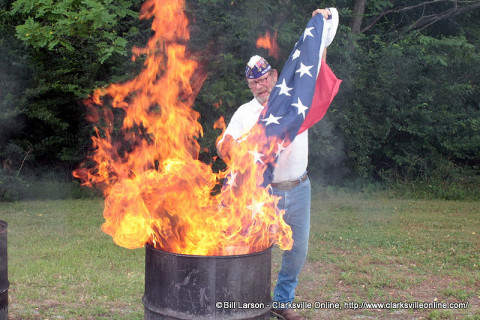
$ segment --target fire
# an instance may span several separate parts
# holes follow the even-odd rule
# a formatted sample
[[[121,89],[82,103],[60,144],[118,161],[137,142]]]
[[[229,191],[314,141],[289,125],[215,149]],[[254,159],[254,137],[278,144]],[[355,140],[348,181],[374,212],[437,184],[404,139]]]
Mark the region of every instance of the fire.
[[[200,115],[192,109],[192,104],[205,78],[197,61],[189,57],[186,46],[189,39],[188,20],[183,12],[184,0],[148,0],[143,4],[140,14],[140,19],[152,19],[152,29],[154,33],[144,48],[133,48],[133,60],[145,55],[144,68],[135,79],[96,90],[86,102],[89,112],[88,119],[95,124],[96,135],[92,137],[94,149],[91,159],[74,172],[74,176],[81,179],[84,185],[102,187],[105,198],[103,231],[112,236],[115,243],[126,248],[137,248],[149,243],[161,250],[183,254],[204,255],[230,255],[261,251],[276,243],[283,249],[290,249],[292,244],[291,231],[276,207],[278,200],[265,189],[258,186],[263,174],[261,167],[253,165],[257,158],[249,152],[267,143],[262,132],[254,132],[241,143],[235,144],[233,153],[237,155],[225,171],[215,173],[210,166],[198,160],[200,149],[197,139],[202,135],[202,128],[198,121]],[[220,129],[225,125],[221,118],[216,124]],[[218,190],[222,180],[226,181],[222,189]]]
[[[273,36],[267,30],[265,36],[259,36],[256,43],[257,48],[263,48],[268,50],[268,54],[273,57],[277,60],[279,59],[279,47],[277,43],[277,32],[276,30]]]

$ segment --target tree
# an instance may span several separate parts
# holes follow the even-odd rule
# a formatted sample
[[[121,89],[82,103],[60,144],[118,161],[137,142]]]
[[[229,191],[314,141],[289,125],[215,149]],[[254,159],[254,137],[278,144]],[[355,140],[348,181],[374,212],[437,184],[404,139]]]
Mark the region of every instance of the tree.
[[[335,5],[340,10],[341,23],[335,40],[329,49],[327,61],[338,77],[345,80],[326,117],[310,131],[310,169],[319,173],[330,183],[358,177],[369,179],[413,178],[430,176],[439,168],[467,168],[478,172],[480,157],[478,150],[479,97],[480,0],[460,1],[336,0]],[[142,0],[80,0],[38,1],[17,0],[7,2],[0,16],[1,31],[5,36],[0,40],[2,57],[0,76],[1,98],[0,130],[7,133],[0,142],[0,160],[17,171],[23,160],[26,168],[47,165],[71,167],[85,158],[90,144],[90,128],[84,121],[84,108],[80,102],[96,87],[134,77],[142,66],[141,58],[134,63],[129,58],[130,48],[135,45],[142,46],[150,36],[149,22],[136,19]],[[186,9],[190,19],[191,36],[190,51],[201,62],[209,75],[194,104],[194,108],[200,112],[204,135],[200,140],[203,147],[202,160],[212,162],[216,154],[214,141],[221,131],[213,129],[213,124],[221,115],[228,121],[236,108],[252,97],[245,84],[243,72],[245,63],[252,54],[265,55],[274,67],[280,70],[315,8],[329,6],[331,2],[279,0],[252,1],[186,0]],[[278,31],[277,41],[281,52],[277,60],[255,46],[257,37],[268,31]],[[5,72],[17,74],[17,82]],[[215,161],[214,166],[221,167],[221,161]]]
[[[89,144],[89,128],[84,119],[84,111],[81,101],[95,88],[111,81],[113,77],[120,79],[134,72],[136,67],[127,57],[128,51],[135,42],[145,38],[144,34],[139,36],[138,6],[141,0],[119,1],[78,1],[74,0],[52,1],[32,1],[19,0],[7,3],[2,15],[2,26],[8,30],[8,42],[18,43],[14,36],[23,43],[14,48],[8,45],[6,55],[12,57],[11,65],[22,66],[21,69],[28,73],[21,82],[24,89],[20,95],[12,89],[9,95],[19,97],[8,104],[17,112],[9,117],[10,121],[24,125],[10,134],[8,143],[0,145],[0,155],[3,161],[9,163],[13,162],[16,169],[20,166],[19,159],[23,159],[26,169],[30,161],[36,167],[49,166],[63,166],[69,170],[85,157],[85,150]]]
[[[311,159],[310,168],[316,171],[330,183],[359,176],[364,179],[401,180],[429,179],[435,177],[447,180],[459,175],[479,171],[478,137],[479,101],[473,97],[479,94],[478,62],[479,34],[479,11],[476,2],[458,2],[456,7],[452,7],[452,1],[401,2],[395,1],[354,1],[350,19],[351,34],[341,27],[336,39],[329,50],[329,63],[338,76],[344,80],[339,93],[324,120],[312,130]],[[455,24],[446,19],[446,11],[456,15]],[[364,3],[365,8],[364,15],[360,14]],[[427,17],[431,17],[430,24],[426,25]]]
[[[354,0],[354,6],[351,27],[353,33],[366,32],[375,27],[388,21],[385,25],[392,30],[399,30],[406,32],[417,30],[422,30],[442,21],[453,19],[458,16],[468,14],[476,9],[480,8],[480,0],[469,1],[447,0],[433,0],[420,2],[416,1],[399,1],[377,0],[373,2],[368,14],[367,25],[362,29],[362,18],[364,14],[365,4],[366,0]]]
[[[365,10],[366,0],[355,0],[353,6],[353,11],[350,26],[352,33],[360,33],[362,21],[363,21],[363,17]]]

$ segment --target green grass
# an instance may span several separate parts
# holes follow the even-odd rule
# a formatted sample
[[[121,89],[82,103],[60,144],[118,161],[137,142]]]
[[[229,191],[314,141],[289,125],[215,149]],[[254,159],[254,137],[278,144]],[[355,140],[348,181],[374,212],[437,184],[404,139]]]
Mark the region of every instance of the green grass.
[[[480,319],[480,201],[463,202],[459,201],[386,199],[379,196],[359,195],[317,192],[312,204],[312,226],[308,261],[305,267],[308,272],[301,275],[297,300],[306,301],[349,301],[379,303],[394,302],[469,302],[469,308],[460,310],[352,310],[302,310],[311,319],[353,319],[364,316],[370,319]],[[316,274],[317,282],[312,281]]]
[[[35,201],[12,203],[0,203],[0,219],[9,222],[8,232],[9,278],[10,282],[9,297],[9,319],[130,319],[143,319],[143,306],[141,302],[144,283],[144,249],[130,250],[116,246],[108,235],[99,229],[103,221],[101,200],[60,200],[58,201]]]
[[[374,303],[397,302],[470,302],[467,309],[431,310],[412,310],[385,309],[379,310],[321,309],[299,310],[310,319],[480,319],[480,201],[463,202],[459,201],[385,199],[378,196],[331,193],[316,191],[312,205],[312,226],[308,259],[300,278],[296,300],[311,302],[367,302]],[[59,200],[55,201],[25,201],[13,203],[0,203],[0,219],[8,221],[9,279],[9,320],[82,319],[143,319],[143,305],[141,301],[144,288],[144,249],[129,250],[116,246],[110,237],[99,230],[103,221],[101,200]],[[274,283],[278,271],[281,252],[276,248],[273,254],[272,277]]]

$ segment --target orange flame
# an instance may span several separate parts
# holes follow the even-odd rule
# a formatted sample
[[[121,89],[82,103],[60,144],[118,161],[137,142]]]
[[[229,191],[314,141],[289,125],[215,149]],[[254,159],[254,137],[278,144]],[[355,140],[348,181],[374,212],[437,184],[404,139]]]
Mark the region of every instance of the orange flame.
[[[268,50],[268,54],[273,57],[277,60],[279,59],[279,47],[277,43],[277,32],[276,30],[273,36],[267,30],[265,36],[259,36],[256,43],[257,48],[263,48]]]
[[[104,222],[102,230],[113,237],[114,243],[127,248],[137,248],[149,243],[161,250],[184,254],[207,255],[230,255],[261,251],[276,243],[283,249],[290,249],[292,244],[291,230],[276,207],[279,199],[269,194],[267,189],[257,187],[263,171],[253,164],[249,151],[265,139],[263,132],[256,132],[243,142],[233,146],[233,154],[238,155],[224,172],[215,173],[210,166],[198,160],[200,149],[197,138],[202,135],[202,128],[198,122],[199,114],[191,107],[205,77],[199,70],[199,64],[188,56],[185,43],[189,40],[188,21],[183,11],[184,0],[147,0],[141,8],[140,19],[153,19],[152,26],[154,33],[145,48],[133,48],[133,59],[145,54],[144,68],[135,79],[96,90],[86,103],[90,113],[88,119],[95,124],[96,135],[92,139],[95,150],[91,160],[93,167],[85,163],[74,172],[74,176],[81,179],[84,185],[102,187],[105,195]],[[221,179],[228,181],[222,190],[217,190]],[[222,129],[225,125],[222,118],[216,124]]]

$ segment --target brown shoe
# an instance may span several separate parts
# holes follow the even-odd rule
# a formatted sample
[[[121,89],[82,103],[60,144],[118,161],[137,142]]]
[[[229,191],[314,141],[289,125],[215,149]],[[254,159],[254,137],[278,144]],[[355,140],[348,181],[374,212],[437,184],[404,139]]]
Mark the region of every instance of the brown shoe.
[[[279,319],[286,320],[306,320],[305,318],[292,309],[276,309],[272,308],[271,310],[271,314]]]

